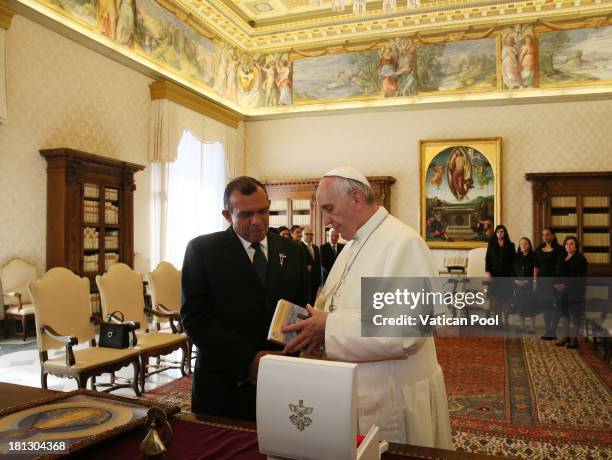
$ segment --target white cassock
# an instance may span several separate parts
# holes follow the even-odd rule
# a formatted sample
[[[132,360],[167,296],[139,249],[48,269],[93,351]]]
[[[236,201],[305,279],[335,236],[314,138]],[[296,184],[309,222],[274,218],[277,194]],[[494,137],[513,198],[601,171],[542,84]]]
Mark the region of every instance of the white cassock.
[[[374,423],[380,427],[382,439],[394,442],[449,449],[453,448],[445,387],[442,370],[438,363],[433,337],[401,337],[389,338],[361,337],[361,277],[433,277],[435,272],[433,256],[422,239],[415,231],[392,216],[381,206],[378,210],[357,232],[355,236],[339,254],[317,301],[317,307],[329,311],[333,302],[333,310],[327,317],[325,333],[325,350],[328,359],[358,363],[358,414],[359,432],[365,434]]]

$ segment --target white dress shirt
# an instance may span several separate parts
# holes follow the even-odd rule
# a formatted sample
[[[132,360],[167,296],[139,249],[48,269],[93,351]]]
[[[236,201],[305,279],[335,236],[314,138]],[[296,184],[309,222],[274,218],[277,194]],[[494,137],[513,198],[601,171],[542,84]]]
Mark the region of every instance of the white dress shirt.
[[[244,239],[239,235],[237,234],[247,254],[252,262],[255,254],[255,249],[251,247],[252,243]],[[261,250],[268,261],[268,252],[267,235],[264,239],[259,242]]]

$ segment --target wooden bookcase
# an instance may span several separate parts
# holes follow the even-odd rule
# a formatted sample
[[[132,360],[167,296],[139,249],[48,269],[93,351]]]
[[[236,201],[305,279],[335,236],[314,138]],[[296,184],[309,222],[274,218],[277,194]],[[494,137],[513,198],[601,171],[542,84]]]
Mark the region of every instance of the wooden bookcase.
[[[47,270],[59,266],[68,268],[75,273],[89,278],[92,292],[96,292],[95,276],[104,273],[111,264],[121,262],[133,266],[134,248],[134,227],[133,194],[135,190],[134,174],[145,167],[67,148],[41,150],[40,154],[47,160],[47,230],[46,263]]]
[[[316,190],[320,179],[300,179],[263,182],[271,201],[270,216],[270,227],[278,227],[283,225],[289,227],[295,224],[303,226],[312,226],[314,234],[314,242],[319,245],[326,242],[325,237],[325,226],[321,212],[316,203]],[[373,190],[377,203],[390,211],[391,198],[390,200],[391,186],[395,181],[394,177],[386,176],[367,177]]]
[[[589,172],[587,173],[530,173],[525,176],[527,180],[532,182],[533,194],[533,216],[534,242],[541,241],[541,232],[544,227],[551,227],[555,232],[560,244],[567,235],[576,235],[581,245],[581,250],[589,262],[589,275],[600,276],[612,276],[612,172]]]

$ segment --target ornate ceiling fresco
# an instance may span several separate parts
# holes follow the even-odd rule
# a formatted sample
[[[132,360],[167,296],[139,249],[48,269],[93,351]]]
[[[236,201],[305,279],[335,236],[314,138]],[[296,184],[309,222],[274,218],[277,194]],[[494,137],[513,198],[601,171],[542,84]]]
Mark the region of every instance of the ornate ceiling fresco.
[[[365,108],[427,104],[525,100],[547,97],[612,97],[612,0],[536,0],[503,2],[454,0],[422,2],[417,8],[398,3],[396,11],[384,13],[381,0],[368,0],[366,14],[353,15],[350,0],[343,12],[331,12],[330,0],[323,0],[314,7],[309,0],[12,0],[12,5],[36,11],[85,37],[83,43],[95,42],[153,72],[155,76],[175,82],[218,103],[244,117],[353,108]]]

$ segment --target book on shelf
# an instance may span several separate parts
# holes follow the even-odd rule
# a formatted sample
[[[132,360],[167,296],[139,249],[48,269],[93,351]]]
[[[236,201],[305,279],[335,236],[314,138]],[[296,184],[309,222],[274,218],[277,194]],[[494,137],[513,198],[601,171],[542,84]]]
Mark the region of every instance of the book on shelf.
[[[592,226],[605,226],[609,225],[609,214],[605,213],[584,213],[583,216],[583,225]]]
[[[270,211],[287,211],[288,207],[288,205],[287,200],[283,199],[279,200],[280,199],[272,199],[271,202],[270,207]]]
[[[603,247],[610,246],[610,233],[583,233],[583,246],[596,246]]]
[[[106,200],[117,201],[118,199],[118,189],[108,188],[106,188],[105,191],[105,198]]]
[[[112,202],[105,202],[105,217],[104,222],[107,224],[118,224],[119,220],[118,218],[119,216],[119,208],[111,203]]]
[[[551,221],[552,225],[563,226],[573,226],[577,225],[577,213],[570,213],[566,215],[555,215],[551,216]]]
[[[588,207],[597,208],[595,207],[607,208],[608,206],[608,197],[606,196],[585,196],[583,199],[583,205],[584,207]]]
[[[297,210],[302,211],[309,211],[310,209],[311,201],[307,199],[296,199],[292,200],[292,208],[295,212]]]
[[[99,208],[98,201],[84,200],[83,203],[83,221],[86,223],[90,223],[97,224],[99,221],[99,214],[98,212]]]
[[[308,311],[304,308],[294,304],[284,299],[280,299],[277,304],[268,333],[268,340],[281,345],[285,345],[298,334],[294,332],[288,333],[283,333],[281,330],[282,327],[297,323],[309,317]]]
[[[610,257],[609,253],[584,252],[586,253],[583,253],[586,259],[589,263],[596,264],[609,264],[610,262]]]
[[[99,249],[99,233],[96,228],[90,227],[85,227],[83,231],[83,249]]]
[[[551,207],[576,207],[576,197],[574,196],[556,196],[551,198]]]
[[[108,252],[106,253],[105,254],[105,270],[107,270],[113,265],[118,263],[119,261],[119,253]]]
[[[84,184],[84,197],[87,198],[99,198],[99,186],[96,184],[91,184],[88,183]]]
[[[288,217],[285,213],[284,215],[270,215],[269,220],[269,222],[270,226],[275,227],[284,226],[288,226]]]
[[[91,255],[85,255],[83,258],[83,271],[86,272],[96,272],[98,271],[99,263],[99,256],[98,254],[95,254]]]

